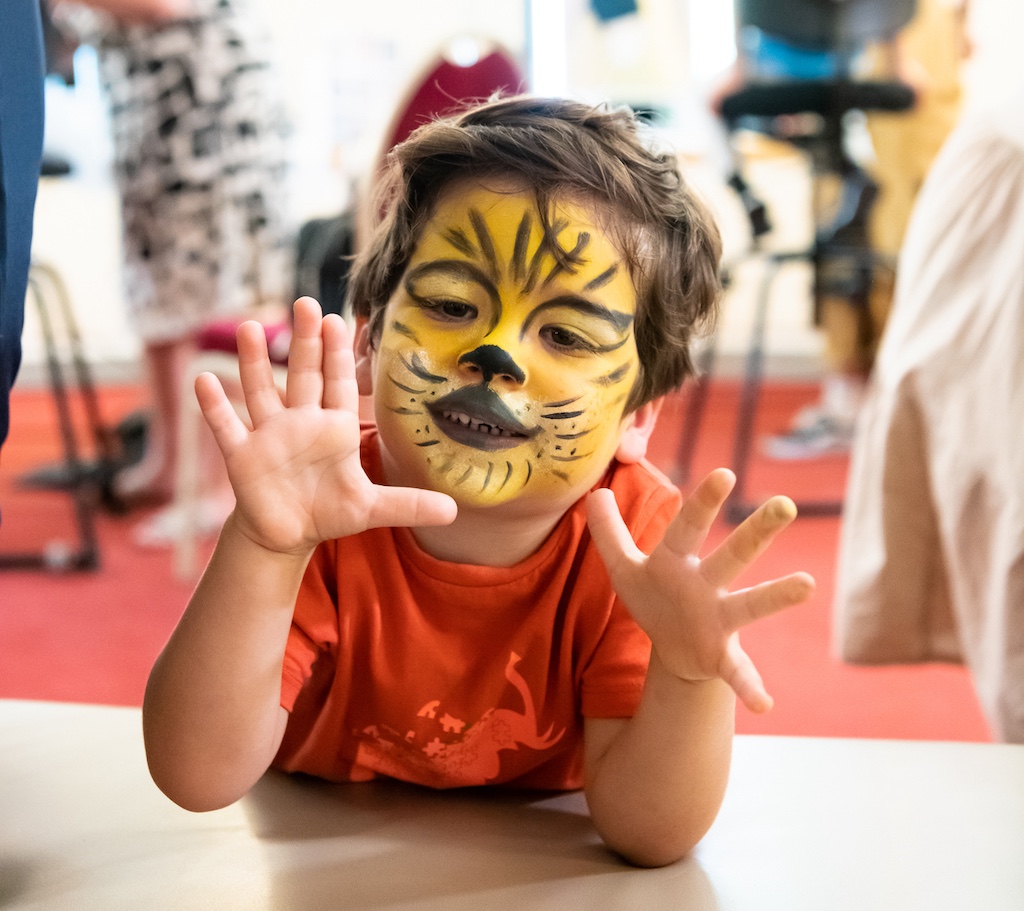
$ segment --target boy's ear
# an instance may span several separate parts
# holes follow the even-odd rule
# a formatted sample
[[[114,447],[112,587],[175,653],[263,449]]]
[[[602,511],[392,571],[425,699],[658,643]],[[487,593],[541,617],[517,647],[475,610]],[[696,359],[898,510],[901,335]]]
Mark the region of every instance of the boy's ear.
[[[359,318],[356,324],[356,332],[353,344],[353,350],[355,358],[355,372],[359,393],[362,397],[371,395],[373,390],[373,352],[369,327],[366,318]]]
[[[664,399],[658,398],[641,406],[624,419],[624,429],[616,453],[616,460],[628,464],[638,462],[646,456],[649,441],[655,427]]]

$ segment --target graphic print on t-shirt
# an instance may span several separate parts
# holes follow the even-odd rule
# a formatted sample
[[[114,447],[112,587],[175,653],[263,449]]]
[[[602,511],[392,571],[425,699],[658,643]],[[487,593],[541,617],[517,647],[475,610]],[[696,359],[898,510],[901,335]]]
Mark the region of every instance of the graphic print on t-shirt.
[[[441,700],[430,700],[424,704],[410,721],[411,728],[403,734],[389,725],[369,725],[356,735],[360,740],[356,763],[385,775],[438,787],[484,786],[498,778],[501,766],[500,752],[527,747],[536,750],[544,750],[556,744],[565,733],[564,729],[553,735],[550,727],[542,735],[538,730],[534,699],[524,678],[516,669],[521,657],[512,652],[505,669],[505,677],[521,696],[524,709],[522,713],[504,708],[490,708],[473,724],[447,712]]]

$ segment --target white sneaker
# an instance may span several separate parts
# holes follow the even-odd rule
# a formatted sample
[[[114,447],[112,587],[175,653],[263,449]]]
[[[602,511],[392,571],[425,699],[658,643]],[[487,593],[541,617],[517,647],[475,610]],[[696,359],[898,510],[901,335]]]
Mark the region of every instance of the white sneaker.
[[[137,524],[133,530],[133,539],[136,545],[149,549],[173,547],[189,530],[187,519],[181,507],[173,504],[159,510]],[[196,537],[207,538],[219,532],[230,510],[222,504],[210,499],[201,499],[197,504],[194,525],[191,531]]]
[[[792,429],[784,434],[769,437],[764,440],[763,451],[767,457],[778,460],[803,460],[848,454],[852,446],[853,434],[853,424],[821,412],[813,415],[809,409],[798,415]]]

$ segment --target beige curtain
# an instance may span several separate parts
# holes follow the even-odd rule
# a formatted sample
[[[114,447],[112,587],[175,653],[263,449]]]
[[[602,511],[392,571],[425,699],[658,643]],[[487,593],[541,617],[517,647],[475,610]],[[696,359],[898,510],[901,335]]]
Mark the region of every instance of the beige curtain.
[[[971,669],[982,705],[997,737],[1024,743],[1024,95],[1008,109],[963,121],[943,148],[918,199],[901,254],[895,300],[856,434],[840,548],[835,615],[837,648],[845,660],[867,663],[961,660]]]

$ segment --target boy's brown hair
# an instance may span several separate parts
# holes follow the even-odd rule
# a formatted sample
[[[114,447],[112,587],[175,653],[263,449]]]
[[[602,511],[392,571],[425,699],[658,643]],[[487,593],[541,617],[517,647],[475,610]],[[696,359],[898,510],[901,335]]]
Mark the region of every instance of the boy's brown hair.
[[[721,246],[719,232],[708,211],[683,180],[673,155],[656,153],[641,139],[638,121],[628,109],[609,109],[561,99],[520,96],[488,102],[422,127],[390,153],[380,192],[384,214],[365,250],[358,256],[350,278],[348,295],[353,314],[368,320],[371,340],[379,338],[384,310],[402,277],[440,196],[456,182],[495,179],[533,193],[542,217],[548,217],[552,200],[565,199],[596,208],[596,215],[607,214],[607,229],[625,257],[638,297],[635,331],[641,371],[626,408],[627,412],[679,386],[693,370],[689,346],[695,330],[712,323],[720,290],[718,268]],[[568,257],[561,265],[573,269]]]

